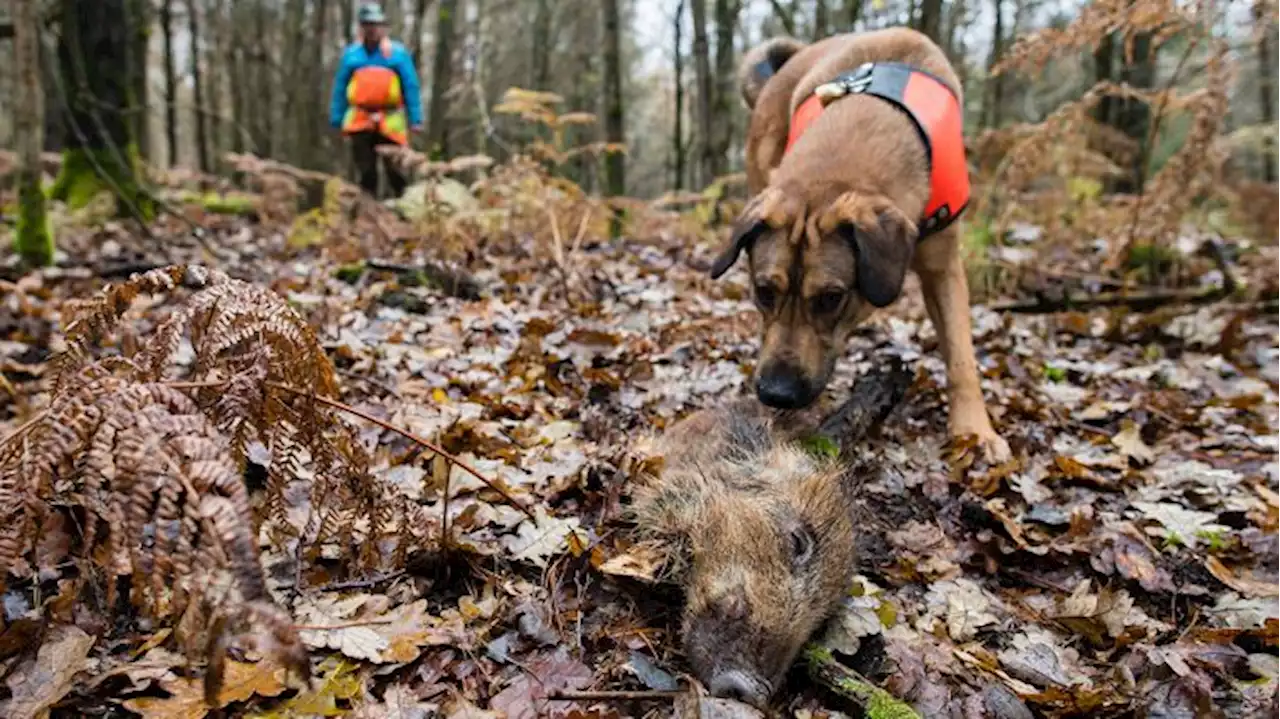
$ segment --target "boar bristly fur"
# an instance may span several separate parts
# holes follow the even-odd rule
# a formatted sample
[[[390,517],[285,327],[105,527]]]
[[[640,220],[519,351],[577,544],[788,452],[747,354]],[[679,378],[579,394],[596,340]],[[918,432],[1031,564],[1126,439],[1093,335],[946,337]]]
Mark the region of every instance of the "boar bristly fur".
[[[635,515],[639,529],[668,541],[683,564],[680,577],[686,596],[682,630],[684,650],[692,668],[713,694],[764,706],[778,688],[801,647],[837,607],[846,590],[853,568],[854,531],[842,468],[833,461],[817,458],[782,437],[758,402],[747,400],[693,414],[655,442],[652,451],[663,457],[661,473],[635,491]]]

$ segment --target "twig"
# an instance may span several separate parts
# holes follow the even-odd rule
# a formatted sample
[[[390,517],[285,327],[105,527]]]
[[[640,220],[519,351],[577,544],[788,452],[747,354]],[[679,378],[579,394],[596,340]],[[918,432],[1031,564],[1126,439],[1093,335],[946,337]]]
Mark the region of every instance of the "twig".
[[[631,691],[623,690],[616,691],[600,690],[589,691],[557,690],[548,694],[548,699],[552,701],[672,701],[685,693],[681,691],[655,690],[635,690]]]
[[[1141,311],[1168,304],[1187,302],[1193,304],[1208,304],[1228,296],[1236,291],[1238,284],[1221,244],[1215,240],[1207,240],[1201,247],[1211,257],[1222,276],[1222,285],[1206,288],[1163,290],[1129,293],[1123,292],[1105,293],[1082,296],[1073,296],[1068,293],[1059,298],[1040,296],[1032,300],[1016,300],[999,303],[989,306],[990,310],[1025,313],[1044,313],[1112,306],[1125,306]]]
[[[396,571],[388,572],[363,579],[329,583],[316,588],[319,591],[339,591],[353,589],[367,589],[387,581],[395,579],[405,574],[405,570],[398,570]]]
[[[267,382],[270,387],[308,398],[373,423],[387,430],[395,433],[428,449],[461,468],[499,494],[527,517],[536,523],[537,519],[535,514],[505,489],[438,445],[394,425],[341,402],[333,399],[277,382]]]
[[[331,631],[357,627],[370,626],[389,625],[394,624],[396,620],[392,619],[375,619],[371,620],[356,621],[332,625],[293,625],[296,630],[303,631]]]

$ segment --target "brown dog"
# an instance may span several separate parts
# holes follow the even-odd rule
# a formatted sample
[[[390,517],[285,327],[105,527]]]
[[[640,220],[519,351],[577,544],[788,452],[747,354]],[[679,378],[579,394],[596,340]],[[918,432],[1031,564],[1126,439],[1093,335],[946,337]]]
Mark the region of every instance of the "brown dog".
[[[748,184],[752,198],[734,225],[730,242],[713,264],[711,277],[720,277],[746,250],[757,304],[765,323],[756,377],[758,398],[768,406],[791,409],[809,406],[821,395],[853,329],[876,309],[891,304],[900,294],[908,267],[918,274],[929,316],[938,333],[948,376],[951,436],[975,435],[989,462],[1007,459],[1009,446],[993,429],[982,396],[972,341],[966,272],[958,251],[958,227],[953,221],[969,198],[959,121],[963,102],[958,79],[941,49],[921,33],[903,28],[864,33],[839,35],[806,45],[790,39],[773,39],[747,53],[740,72],[740,90],[752,111],[746,148]]]

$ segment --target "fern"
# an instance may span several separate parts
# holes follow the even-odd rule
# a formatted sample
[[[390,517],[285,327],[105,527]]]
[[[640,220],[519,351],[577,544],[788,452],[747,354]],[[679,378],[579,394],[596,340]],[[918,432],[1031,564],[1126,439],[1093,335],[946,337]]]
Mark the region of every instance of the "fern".
[[[286,612],[271,602],[258,552],[259,526],[266,523],[278,539],[287,534],[285,492],[293,483],[306,482],[317,522],[305,532],[305,553],[314,557],[321,542],[335,540],[362,548],[351,564],[367,568],[403,558],[408,548],[426,542],[436,523],[417,506],[388,490],[369,473],[370,459],[353,431],[319,400],[337,396],[336,374],[310,326],[276,294],[203,267],[178,265],[138,275],[75,307],[67,331],[67,350],[56,359],[49,408],[0,444],[0,560],[9,577],[28,581],[42,531],[54,525],[80,528],[66,548],[66,557],[40,556],[41,563],[77,562],[82,582],[106,581],[91,592],[116,606],[117,577],[128,578],[131,596],[152,618],[177,620],[176,638],[190,656],[207,659],[206,690],[215,692],[228,647],[254,642],[306,676],[306,655]],[[144,294],[191,293],[159,322],[140,350],[98,357],[113,335],[124,334],[122,322],[133,301]],[[250,448],[258,442],[269,450],[268,482],[256,513],[243,478]],[[186,342],[194,357],[184,371],[175,360]],[[387,540],[396,540],[393,558],[380,556]]]

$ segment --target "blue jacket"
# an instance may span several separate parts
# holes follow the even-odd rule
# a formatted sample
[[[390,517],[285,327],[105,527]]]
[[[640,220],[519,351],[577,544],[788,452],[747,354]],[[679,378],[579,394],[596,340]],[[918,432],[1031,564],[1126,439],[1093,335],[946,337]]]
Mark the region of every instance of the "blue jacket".
[[[330,125],[335,128],[340,128],[348,106],[346,89],[352,75],[356,70],[369,65],[383,66],[396,71],[400,78],[410,126],[422,125],[423,119],[420,88],[412,56],[400,42],[392,42],[390,57],[384,56],[378,47],[369,53],[362,43],[357,42],[347,47],[342,56],[337,72],[330,105]]]

